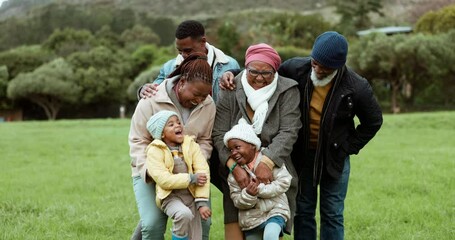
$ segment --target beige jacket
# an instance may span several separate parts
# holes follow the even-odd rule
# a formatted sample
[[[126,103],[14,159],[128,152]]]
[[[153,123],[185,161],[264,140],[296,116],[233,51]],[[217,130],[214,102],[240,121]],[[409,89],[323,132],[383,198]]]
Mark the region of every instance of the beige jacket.
[[[208,164],[206,158],[202,153],[199,146],[191,136],[185,135],[182,145],[183,158],[188,168],[188,173],[173,174],[174,164],[174,160],[168,147],[162,140],[155,140],[146,148],[147,158],[147,171],[156,183],[156,203],[158,207],[161,207],[162,201],[164,199],[175,189],[183,189],[188,188],[195,199],[195,201],[208,201],[210,189],[210,173]],[[205,173],[208,179],[207,184],[201,187],[194,184],[190,184],[190,175],[195,173]]]
[[[137,105],[134,113],[132,117],[128,141],[129,141],[132,172],[132,176],[140,176],[146,183],[151,182],[151,178],[146,176],[146,147],[154,140],[146,128],[146,123],[152,115],[161,110],[170,110],[179,114],[179,118],[181,118],[179,111],[168,95],[165,88],[168,79],[166,79],[163,84],[159,84],[155,97],[140,100]],[[195,137],[196,142],[200,145],[202,154],[209,160],[212,150],[212,145],[211,134],[213,127],[216,110],[212,97],[208,96],[205,101],[198,105],[191,113],[184,127],[184,133]]]

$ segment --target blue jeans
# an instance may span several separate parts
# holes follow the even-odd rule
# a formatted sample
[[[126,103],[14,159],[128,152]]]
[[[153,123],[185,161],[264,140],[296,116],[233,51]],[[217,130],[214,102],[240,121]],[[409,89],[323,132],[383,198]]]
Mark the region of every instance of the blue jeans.
[[[321,223],[320,228],[320,239],[325,240],[339,240],[344,239],[344,220],[343,216],[344,206],[344,202],[347,192],[350,169],[350,160],[349,155],[345,160],[344,168],[341,177],[337,180],[328,175],[326,171],[323,172],[319,186],[320,196],[320,219]],[[297,196],[297,203],[296,214],[294,220],[294,239],[298,240],[307,239],[316,240],[317,234],[315,216],[318,197],[318,188],[313,186],[313,168],[304,168],[300,175],[299,184],[299,192]],[[305,157],[314,157],[314,155]]]
[[[250,230],[244,231],[245,237],[246,240],[255,240],[259,239],[260,240],[279,239],[280,236],[283,236],[283,229],[286,225],[286,223],[285,219],[281,216],[275,216],[268,219],[264,222],[258,226]]]
[[[156,205],[156,197],[155,184],[147,184],[138,176],[133,177],[133,187],[142,227],[141,234],[142,232],[142,239],[163,240],[166,229],[167,219],[167,215],[160,209]],[[207,220],[201,220],[202,226],[202,232],[203,234],[202,239],[207,240],[209,239],[209,234],[211,222],[210,218]],[[210,200],[209,205],[210,207]]]

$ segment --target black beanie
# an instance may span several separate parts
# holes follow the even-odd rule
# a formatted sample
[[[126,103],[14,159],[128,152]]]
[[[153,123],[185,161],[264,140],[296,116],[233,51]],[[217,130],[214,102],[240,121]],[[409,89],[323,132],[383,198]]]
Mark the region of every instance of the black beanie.
[[[323,66],[328,68],[335,69],[341,68],[346,63],[346,59],[348,50],[348,44],[346,38],[342,35],[333,31],[329,31],[324,33],[317,37],[314,43],[311,55],[313,59]]]

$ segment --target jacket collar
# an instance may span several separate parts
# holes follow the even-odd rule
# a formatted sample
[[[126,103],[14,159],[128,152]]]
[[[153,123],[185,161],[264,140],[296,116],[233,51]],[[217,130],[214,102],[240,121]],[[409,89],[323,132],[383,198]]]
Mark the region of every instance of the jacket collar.
[[[182,144],[182,150],[183,152],[187,150],[189,146],[191,141],[195,141],[195,137],[191,135],[184,135],[184,140]],[[154,139],[151,143],[152,146],[155,146],[161,149],[168,149],[168,146],[163,141],[158,139]]]
[[[218,63],[226,64],[230,61],[229,60],[225,54],[223,52],[207,42],[206,42],[205,46],[208,51],[208,63],[211,65],[212,63],[215,65]],[[182,55],[178,54],[177,56],[174,64],[175,66],[176,67],[180,65],[184,59],[183,59]],[[211,66],[213,68],[214,66]]]
[[[157,102],[165,102],[172,103],[172,102],[166,90],[166,84],[167,86],[168,82],[172,82],[177,78],[180,76],[175,76],[171,78],[166,78],[162,83],[158,85],[156,95],[154,96],[154,100]]]

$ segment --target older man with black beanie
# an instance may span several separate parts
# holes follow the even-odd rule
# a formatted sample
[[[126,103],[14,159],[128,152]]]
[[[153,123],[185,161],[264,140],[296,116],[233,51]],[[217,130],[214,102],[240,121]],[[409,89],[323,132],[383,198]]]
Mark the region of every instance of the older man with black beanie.
[[[292,153],[292,159],[299,176],[299,190],[297,198],[297,208],[294,223],[294,239],[316,239],[317,235],[315,216],[319,190],[320,220],[320,239],[344,239],[344,219],[343,215],[344,203],[347,192],[350,169],[350,154],[357,154],[375,135],[382,125],[382,112],[370,86],[367,80],[356,73],[345,65],[348,51],[348,43],[345,37],[336,32],[331,31],[321,34],[315,41],[310,58],[293,58],[283,63],[279,69],[279,74],[294,79],[299,82],[299,88],[301,95],[301,100],[300,104],[302,127]],[[354,121],[356,115],[360,123],[356,126]]]
[[[310,57],[296,57],[283,62],[278,69],[279,75],[293,79],[299,82],[301,119],[303,125],[299,132],[298,139],[293,148],[292,155],[292,161],[299,177],[298,195],[296,200],[297,204],[294,221],[294,239],[317,239],[317,230],[315,216],[319,190],[320,220],[320,238],[333,240],[344,239],[344,203],[347,192],[350,169],[350,155],[357,154],[375,135],[382,125],[382,112],[368,81],[346,66],[348,43],[344,36],[334,31],[328,31],[316,37]],[[224,73],[221,86],[224,89],[232,89],[236,86],[232,83],[233,73]],[[359,125],[354,123],[355,116],[359,121]]]

